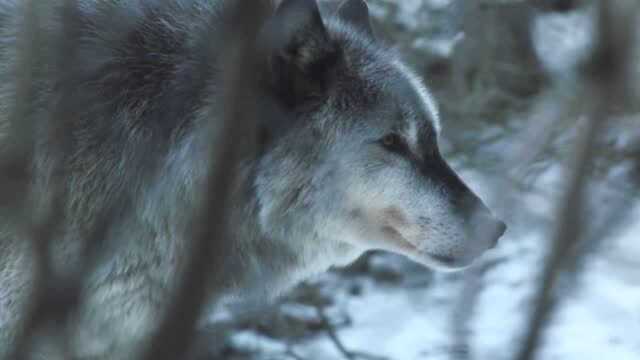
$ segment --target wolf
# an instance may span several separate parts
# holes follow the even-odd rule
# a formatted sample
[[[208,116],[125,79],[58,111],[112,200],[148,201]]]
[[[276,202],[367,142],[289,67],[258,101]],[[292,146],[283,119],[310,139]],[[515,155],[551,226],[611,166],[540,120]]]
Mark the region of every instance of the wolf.
[[[250,80],[247,91],[256,114],[277,114],[254,119],[260,135],[258,151],[244,157],[233,173],[234,184],[225,221],[228,228],[221,264],[210,278],[210,302],[214,304],[224,295],[239,298],[272,298],[299,282],[330,267],[347,265],[368,250],[379,249],[400,254],[428,267],[448,271],[464,268],[495,244],[506,228],[445,161],[438,147],[441,122],[436,102],[423,82],[396,53],[376,37],[365,1],[347,0],[336,7],[322,8],[313,0],[284,0],[279,4],[267,3],[269,14],[252,43],[253,66],[244,70]],[[82,302],[74,313],[69,337],[74,349],[73,358],[119,358],[153,331],[170,298],[190,248],[192,219],[202,203],[212,139],[209,125],[221,121],[225,43],[224,25],[231,15],[228,0],[117,1],[81,0],[77,2],[73,56],[62,65],[72,69],[73,77],[58,77],[59,64],[53,64],[63,27],[59,0],[40,4],[54,15],[40,18],[33,40],[36,57],[30,60],[32,85],[26,113],[33,123],[34,150],[30,153],[27,202],[36,216],[46,205],[58,166],[63,168],[65,194],[60,225],[51,240],[51,265],[57,273],[77,271],[83,242],[106,213],[113,217],[105,237],[105,254],[86,275]],[[35,260],[18,217],[9,215],[10,202],[3,202],[0,223],[0,356],[11,349],[34,287]],[[20,31],[26,23],[26,1],[1,0],[0,13],[0,159],[12,138],[11,113],[19,99]],[[65,140],[63,163],[55,163],[59,146],[47,135],[53,132]],[[54,124],[50,113],[64,106],[64,125]]]

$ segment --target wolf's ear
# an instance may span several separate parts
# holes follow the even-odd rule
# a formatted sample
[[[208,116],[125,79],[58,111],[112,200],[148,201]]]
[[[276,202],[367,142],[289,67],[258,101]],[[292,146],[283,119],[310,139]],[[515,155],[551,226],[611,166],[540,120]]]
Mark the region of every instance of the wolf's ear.
[[[345,0],[341,5],[337,11],[337,14],[339,18],[360,30],[366,35],[373,39],[375,38],[371,24],[370,19],[368,6],[364,0]]]
[[[339,54],[337,46],[330,38],[324,25],[318,7],[315,0],[284,0],[278,8],[273,16],[266,24],[261,35],[259,46],[266,48],[267,79],[289,105],[297,105],[311,98],[321,96],[327,87],[329,69],[335,64]]]

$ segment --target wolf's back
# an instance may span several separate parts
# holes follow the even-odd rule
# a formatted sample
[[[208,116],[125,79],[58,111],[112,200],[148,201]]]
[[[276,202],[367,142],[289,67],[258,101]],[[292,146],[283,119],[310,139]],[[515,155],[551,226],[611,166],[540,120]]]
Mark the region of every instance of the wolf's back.
[[[64,135],[71,139],[70,155],[65,160],[65,182],[70,189],[65,199],[65,222],[59,226],[64,236],[55,237],[53,248],[76,251],[77,246],[71,242],[85,240],[77,233],[91,227],[108,209],[116,207],[128,210],[127,222],[114,226],[113,232],[134,240],[123,252],[121,268],[112,268],[115,279],[105,279],[116,283],[115,290],[131,287],[147,274],[139,273],[118,278],[123,269],[146,269],[156,265],[151,259],[172,257],[167,253],[173,244],[158,246],[157,253],[148,253],[158,240],[150,222],[169,223],[180,216],[169,216],[173,208],[187,215],[191,210],[179,191],[160,191],[148,195],[145,190],[181,183],[185,180],[174,172],[160,179],[157,174],[168,159],[181,155],[181,137],[194,131],[192,126],[204,102],[212,99],[210,75],[215,74],[208,64],[210,46],[204,47],[202,41],[216,38],[215,23],[222,9],[221,1],[201,0],[152,1],[78,0],[79,33],[68,54],[63,54],[57,46],[65,30],[60,9],[63,0],[0,0],[0,359],[4,359],[13,340],[32,291],[34,264],[27,238],[18,230],[32,213],[26,211],[24,217],[14,210],[16,195],[23,193],[9,189],[7,184],[16,183],[27,190],[29,209],[47,188],[47,180],[51,175],[50,129],[57,118],[53,114],[60,104],[66,105],[71,115],[64,118]],[[86,301],[102,311],[100,316],[118,312],[122,304],[102,304],[98,294]],[[14,155],[26,149],[28,155],[21,159],[25,177],[17,178],[8,169],[15,169]],[[75,266],[78,256],[56,254],[54,263],[66,268]],[[35,18],[27,18],[28,11],[21,5],[36,4]],[[191,162],[184,172],[191,176],[196,170]],[[91,318],[87,315],[89,325],[109,320]],[[169,206],[149,206],[148,198]],[[149,305],[143,294],[136,293],[142,305]],[[66,70],[72,73],[70,84],[63,80]],[[134,295],[121,297],[126,304]],[[157,270],[161,278],[169,271]],[[181,169],[188,166],[176,163],[175,167]]]

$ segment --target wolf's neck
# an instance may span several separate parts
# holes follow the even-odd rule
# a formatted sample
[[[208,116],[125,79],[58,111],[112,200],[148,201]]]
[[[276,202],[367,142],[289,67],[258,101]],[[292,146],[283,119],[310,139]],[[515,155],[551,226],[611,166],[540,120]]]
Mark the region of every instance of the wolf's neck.
[[[230,233],[228,248],[230,254],[225,272],[231,281],[230,291],[243,297],[268,299],[278,295],[312,274],[311,270],[300,245],[309,240],[304,238],[294,239],[289,238],[290,231],[283,231],[277,236],[267,231],[260,218],[261,204],[254,185],[255,175],[251,167],[243,167],[237,174],[236,188],[230,201],[232,209],[227,225]]]

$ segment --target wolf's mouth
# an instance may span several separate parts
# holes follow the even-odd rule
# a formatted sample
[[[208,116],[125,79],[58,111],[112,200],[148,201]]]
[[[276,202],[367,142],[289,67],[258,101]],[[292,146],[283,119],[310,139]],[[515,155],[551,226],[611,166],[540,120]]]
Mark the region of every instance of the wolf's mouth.
[[[439,255],[422,252],[421,253],[422,256],[427,258],[439,268],[443,270],[458,270],[466,268],[473,263],[475,258],[459,258]]]
[[[439,255],[429,254],[427,255],[429,256],[435,260],[444,264],[450,264],[452,265],[456,263],[457,259],[453,257]]]
[[[392,251],[406,256],[415,261],[428,267],[434,267],[443,270],[450,270],[450,271],[462,269],[467,267],[473,263],[474,258],[462,258],[430,253],[420,249],[419,247],[408,240],[397,230],[390,226],[385,226],[383,229],[393,240],[395,244],[394,249],[389,249]]]

